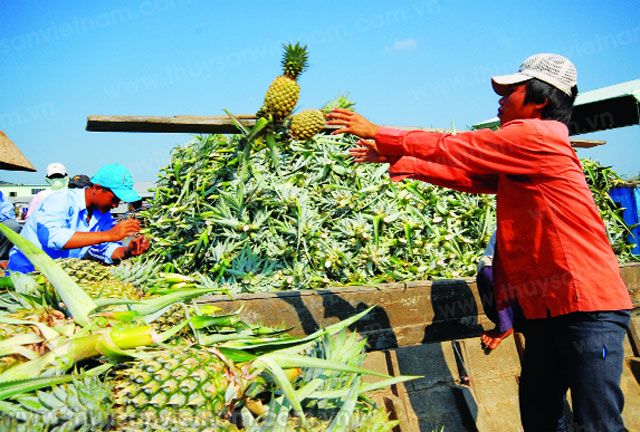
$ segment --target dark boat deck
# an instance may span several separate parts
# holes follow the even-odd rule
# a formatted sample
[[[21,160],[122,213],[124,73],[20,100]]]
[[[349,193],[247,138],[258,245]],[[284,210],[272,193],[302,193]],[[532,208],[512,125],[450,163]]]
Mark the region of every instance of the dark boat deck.
[[[352,327],[367,338],[369,351],[364,367],[393,375],[422,375],[422,378],[374,393],[373,398],[386,406],[393,416],[401,420],[398,431],[438,432],[443,425],[446,432],[466,431],[519,431],[520,427],[517,392],[520,369],[520,351],[524,342],[518,335],[508,338],[494,351],[487,355],[481,346],[479,337],[484,328],[492,328],[493,324],[485,317],[474,279],[455,279],[347,287],[319,290],[237,295],[232,302],[227,296],[204,297],[201,302],[212,303],[229,313],[243,307],[242,316],[246,321],[271,325],[298,326],[290,333],[296,335],[307,334],[375,305],[379,306]],[[640,264],[621,265],[621,273],[631,294],[635,307],[628,339],[625,344],[626,356],[622,380],[626,400],[623,414],[628,431],[640,431]]]

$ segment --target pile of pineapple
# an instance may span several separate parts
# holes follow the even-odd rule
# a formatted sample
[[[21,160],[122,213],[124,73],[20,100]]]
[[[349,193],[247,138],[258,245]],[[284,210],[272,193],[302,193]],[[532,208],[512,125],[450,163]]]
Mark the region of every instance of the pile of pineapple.
[[[398,423],[388,419],[388,413],[364,395],[370,392],[414,377],[391,377],[362,369],[366,341],[346,329],[371,309],[303,338],[292,338],[282,331],[245,323],[238,314],[220,315],[216,308],[190,301],[200,295],[220,291],[205,278],[196,279],[129,264],[111,268],[84,260],[59,260],[55,262],[17,235],[3,231],[37,266],[39,273],[30,275],[14,274],[3,280],[0,301],[0,430],[15,431],[274,431],[391,431]],[[376,383],[362,383],[362,375],[376,375],[382,378]]]
[[[323,109],[292,114],[300,92],[297,79],[307,65],[307,52],[297,44],[286,46],[283,61],[284,74],[276,78],[268,89],[255,127],[250,131],[237,121],[242,134],[200,136],[186,145],[173,149],[169,166],[161,170],[152,207],[142,214],[148,227],[144,233],[151,238],[152,249],[143,259],[158,262],[172,271],[184,274],[201,273],[233,292],[259,292],[438,278],[468,277],[475,274],[477,262],[495,228],[495,202],[493,196],[465,194],[410,180],[394,183],[389,180],[387,165],[355,164],[347,152],[357,140],[352,136],[322,134],[324,112],[336,106],[347,108],[353,105],[345,95],[328,102]],[[626,236],[628,229],[615,215],[620,212],[610,202],[600,198],[598,202],[609,227],[614,248],[623,262],[632,259]],[[594,188],[594,194],[607,194]]]

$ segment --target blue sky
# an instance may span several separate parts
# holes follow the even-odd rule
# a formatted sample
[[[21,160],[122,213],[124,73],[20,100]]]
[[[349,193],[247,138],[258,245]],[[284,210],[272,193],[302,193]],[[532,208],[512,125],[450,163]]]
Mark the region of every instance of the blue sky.
[[[499,98],[492,92],[489,79],[493,75],[515,72],[525,57],[542,51],[567,55],[577,66],[579,90],[585,91],[640,78],[640,5],[638,0],[614,1],[449,1],[423,0],[401,1],[321,1],[230,2],[195,0],[148,0],[88,2],[82,1],[0,0],[0,128],[13,140],[37,168],[37,173],[0,171],[0,180],[21,183],[43,183],[47,163],[62,162],[71,174],[93,174],[102,164],[118,162],[128,167],[137,181],[151,181],[168,161],[170,149],[192,139],[188,134],[99,133],[85,131],[87,115],[222,115],[224,108],[241,115],[256,112],[272,79],[280,73],[281,44],[299,41],[308,45],[311,66],[301,77],[300,109],[318,107],[339,93],[349,93],[359,111],[378,124],[449,128],[453,120],[458,130],[495,116]],[[606,147],[579,151],[579,157],[591,157],[630,177],[640,172],[640,127],[634,126],[580,137],[608,140]]]

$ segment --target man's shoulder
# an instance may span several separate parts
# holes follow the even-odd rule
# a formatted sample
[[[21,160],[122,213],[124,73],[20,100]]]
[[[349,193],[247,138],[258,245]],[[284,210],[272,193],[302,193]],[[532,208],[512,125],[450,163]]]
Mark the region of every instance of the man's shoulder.
[[[554,120],[535,118],[531,118],[527,119],[517,119],[509,122],[502,126],[501,129],[512,129],[516,128],[527,129],[533,129],[547,133],[559,134],[568,136],[568,128],[564,123]]]
[[[505,124],[499,129],[503,134],[524,137],[528,137],[527,141],[553,143],[569,144],[569,132],[567,127],[564,123],[554,120],[539,119],[518,119]]]
[[[55,191],[50,191],[47,197],[62,200],[72,200],[76,201],[80,199],[80,194],[78,194],[79,189],[63,189]]]
[[[84,205],[84,196],[79,195],[75,189],[62,189],[64,190],[53,191],[41,199],[41,202],[34,211],[56,212],[63,211],[63,212],[72,211],[71,209],[82,208]]]

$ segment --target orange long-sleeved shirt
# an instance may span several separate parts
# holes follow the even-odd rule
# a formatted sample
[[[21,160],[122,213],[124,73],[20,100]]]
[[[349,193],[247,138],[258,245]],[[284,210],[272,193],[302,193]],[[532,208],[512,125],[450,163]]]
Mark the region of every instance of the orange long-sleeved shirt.
[[[403,131],[382,127],[374,137],[379,151],[390,159],[390,175],[394,181],[409,177],[465,192],[497,194],[497,255],[493,263],[496,298],[499,307],[506,307],[516,298],[528,319],[542,318],[575,312],[632,309],[632,303],[627,289],[620,275],[619,264],[608,241],[606,230],[592,197],[576,155],[570,145],[567,127],[558,121],[535,119],[511,121],[496,131],[486,129],[454,135],[416,131]]]

